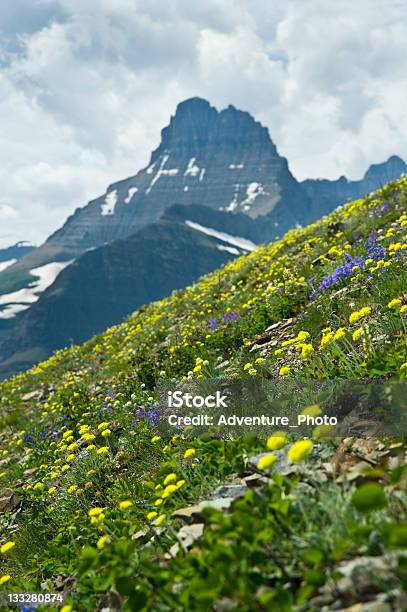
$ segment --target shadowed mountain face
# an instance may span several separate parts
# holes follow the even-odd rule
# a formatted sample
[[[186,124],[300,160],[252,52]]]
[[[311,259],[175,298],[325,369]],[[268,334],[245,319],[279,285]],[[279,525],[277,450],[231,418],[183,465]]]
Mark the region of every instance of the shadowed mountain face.
[[[259,223],[243,215],[218,212],[199,206],[176,206],[168,211],[162,219],[147,226],[129,238],[116,241],[85,253],[59,274],[53,285],[43,292],[37,302],[21,315],[18,325],[0,348],[0,377],[4,377],[14,372],[27,367],[40,358],[46,357],[55,349],[74,343],[80,343],[108,327],[122,321],[124,317],[142,305],[168,295],[175,289],[183,288],[204,274],[218,268],[231,259],[254,248],[253,240],[260,235]]]
[[[376,190],[385,184],[400,177],[402,174],[407,172],[407,166],[405,162],[397,156],[391,156],[385,163],[371,165],[361,180],[351,181],[343,176],[336,180],[316,179],[318,180],[308,179],[301,183],[313,203],[315,214],[319,217],[330,212],[337,206],[341,204],[361,197],[371,192]]]

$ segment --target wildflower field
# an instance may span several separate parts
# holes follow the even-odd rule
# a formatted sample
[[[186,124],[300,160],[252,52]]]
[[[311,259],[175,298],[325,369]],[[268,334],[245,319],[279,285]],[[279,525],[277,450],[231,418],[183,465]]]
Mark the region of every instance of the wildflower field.
[[[407,582],[407,545],[405,439],[321,438],[294,440],[281,432],[264,439],[252,436],[231,438],[162,436],[157,432],[157,380],[199,380],[222,377],[246,380],[279,378],[384,380],[407,379],[407,177],[403,177],[363,199],[344,206],[305,229],[290,230],[282,239],[237,259],[188,288],[140,309],[124,322],[83,345],[60,351],[47,361],[0,384],[0,592],[63,593],[63,602],[38,609],[85,611],[103,609],[171,611],[176,610],[380,610],[360,607],[373,600],[383,611],[402,610],[407,604],[403,595]],[[358,564],[364,579],[344,586],[347,571]],[[222,486],[236,492],[231,496],[213,496]]]

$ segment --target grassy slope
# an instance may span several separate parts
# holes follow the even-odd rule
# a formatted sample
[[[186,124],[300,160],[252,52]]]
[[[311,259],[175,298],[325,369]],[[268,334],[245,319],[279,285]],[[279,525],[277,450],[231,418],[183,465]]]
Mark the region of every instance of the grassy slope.
[[[12,577],[1,589],[38,590],[46,580],[51,592],[62,587],[70,590],[75,611],[95,609],[102,595],[113,588],[120,593],[129,609],[178,610],[204,610],[217,600],[234,601],[240,610],[289,609],[313,597],[340,560],[384,551],[406,541],[404,475],[394,467],[405,460],[395,457],[370,476],[386,487],[386,507],[362,519],[350,501],[355,485],[346,478],[321,480],[315,467],[337,462],[338,453],[352,460],[354,447],[325,442],[315,446],[300,475],[284,477],[273,471],[273,486],[266,487],[261,495],[251,492],[228,513],[209,513],[204,537],[197,541],[191,551],[169,560],[164,556],[175,540],[176,519],[170,517],[173,510],[204,499],[217,484],[245,471],[249,457],[265,450],[265,440],[251,439],[222,441],[205,438],[189,443],[184,439],[155,440],[152,426],[133,423],[136,408],[153,404],[155,381],[159,378],[205,377],[221,374],[243,378],[279,376],[280,371],[306,378],[335,377],[349,378],[406,377],[407,352],[403,312],[406,288],[407,178],[401,178],[365,199],[349,204],[306,229],[290,231],[283,239],[232,262],[191,287],[139,310],[124,324],[111,329],[82,346],[59,352],[48,361],[0,385],[0,471],[2,488],[16,491],[22,511],[0,514],[0,543],[16,541],[14,548],[2,555],[2,574]],[[250,351],[255,341],[271,323],[292,317],[276,346]],[[164,530],[147,545],[131,536],[146,525],[152,535],[156,520]],[[160,503],[164,479],[171,472],[183,483]],[[349,315],[368,306],[361,321],[349,324]],[[304,342],[283,343],[302,331],[311,334]],[[90,508],[103,508],[102,518],[87,516]],[[125,510],[118,507],[121,500],[132,500],[133,505]],[[109,437],[101,435],[100,423],[108,423]],[[183,458],[188,447],[195,448],[195,458]],[[347,267],[342,269],[348,256],[359,259]],[[360,327],[365,336],[359,339],[353,334]]]

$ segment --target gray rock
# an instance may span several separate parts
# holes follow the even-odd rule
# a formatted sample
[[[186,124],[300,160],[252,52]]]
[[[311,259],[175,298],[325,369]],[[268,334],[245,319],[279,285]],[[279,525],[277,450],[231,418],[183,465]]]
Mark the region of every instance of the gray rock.
[[[343,575],[337,581],[329,580],[320,590],[319,594],[310,602],[323,610],[325,605],[329,605],[328,610],[340,609],[349,612],[390,612],[393,608],[390,601],[396,600],[399,593],[396,588],[400,585],[396,573],[398,554],[393,553],[377,557],[361,557],[341,563],[336,569]],[[390,589],[396,589],[392,594]]]
[[[178,509],[172,513],[172,517],[178,518],[186,522],[190,523],[201,518],[202,516],[202,510],[199,504],[195,505]]]
[[[6,489],[0,492],[0,513],[11,512],[16,509],[19,504],[20,500],[16,493],[10,489]]]
[[[195,523],[197,524],[187,525],[183,526],[177,533],[177,538],[182,548],[186,550],[191,547],[194,542],[202,536],[204,528],[204,523]]]
[[[24,401],[28,401],[35,398],[39,398],[41,395],[41,390],[34,390],[36,391],[29,392],[22,396],[22,400]]]
[[[242,497],[246,494],[248,490],[248,486],[245,484],[223,484],[218,487],[213,493],[213,499],[226,498],[231,498],[236,499]]]
[[[199,505],[200,509],[202,510],[210,508],[216,510],[225,510],[230,508],[235,498],[231,497],[220,498],[206,501],[202,501]]]

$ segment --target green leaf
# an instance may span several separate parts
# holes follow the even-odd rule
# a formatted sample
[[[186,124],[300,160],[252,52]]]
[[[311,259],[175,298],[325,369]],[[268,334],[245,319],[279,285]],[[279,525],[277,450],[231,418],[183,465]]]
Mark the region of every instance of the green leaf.
[[[97,563],[98,555],[98,551],[94,548],[89,546],[85,546],[82,551],[81,556],[81,560],[80,567],[79,571],[82,573],[88,570]]]
[[[387,504],[387,499],[383,487],[376,483],[367,483],[360,486],[355,492],[352,497],[352,504],[361,512],[366,512],[379,509],[385,507]]]
[[[326,577],[323,571],[318,569],[312,569],[307,571],[304,575],[304,579],[308,584],[319,587],[323,585],[326,581]]]

